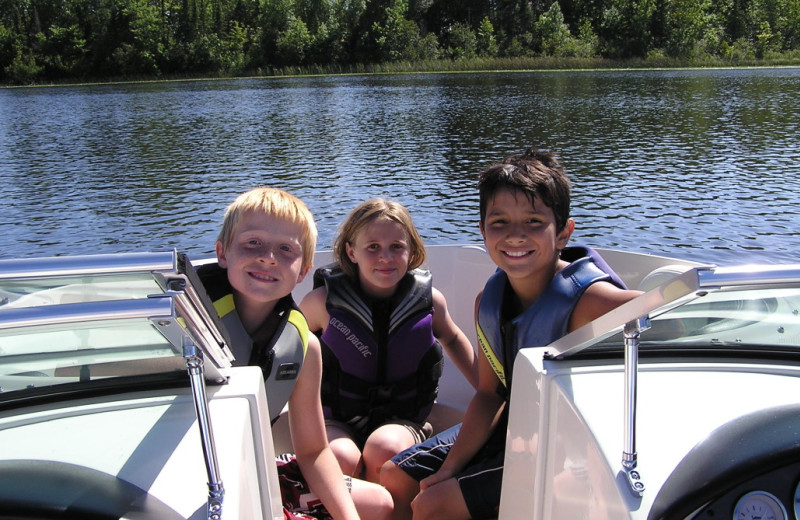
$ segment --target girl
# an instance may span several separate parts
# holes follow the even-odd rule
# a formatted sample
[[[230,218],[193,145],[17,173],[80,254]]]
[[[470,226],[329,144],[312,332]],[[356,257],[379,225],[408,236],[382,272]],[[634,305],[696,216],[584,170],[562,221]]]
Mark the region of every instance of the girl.
[[[425,260],[424,245],[406,208],[396,202],[375,198],[358,205],[345,221],[334,244],[334,264],[319,269],[315,275],[315,285],[320,284],[299,303],[311,330],[320,336],[323,353],[322,399],[329,442],[345,474],[359,477],[362,471],[365,479],[378,483],[381,466],[394,455],[430,436],[432,427],[426,420],[434,402],[442,369],[442,347],[474,388],[477,383],[477,358],[469,341],[450,316],[444,296],[432,286],[430,272],[419,269]]]

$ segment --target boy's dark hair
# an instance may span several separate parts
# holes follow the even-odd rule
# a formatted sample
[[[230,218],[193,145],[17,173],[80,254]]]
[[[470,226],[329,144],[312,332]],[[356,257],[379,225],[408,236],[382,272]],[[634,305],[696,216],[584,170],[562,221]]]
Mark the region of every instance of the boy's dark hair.
[[[552,152],[540,151],[534,148],[530,148],[524,153],[507,157],[500,162],[489,167],[479,174],[480,220],[484,223],[488,203],[500,189],[509,189],[525,194],[533,206],[536,198],[552,209],[556,219],[557,233],[563,230],[569,218],[570,208],[570,182],[565,169]]]

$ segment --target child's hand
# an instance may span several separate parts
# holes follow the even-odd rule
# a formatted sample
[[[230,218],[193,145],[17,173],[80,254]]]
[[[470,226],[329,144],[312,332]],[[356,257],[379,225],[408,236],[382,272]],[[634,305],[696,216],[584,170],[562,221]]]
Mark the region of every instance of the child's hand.
[[[453,477],[453,475],[451,472],[444,469],[440,469],[440,470],[426,478],[420,481],[420,489],[424,490],[437,484]]]

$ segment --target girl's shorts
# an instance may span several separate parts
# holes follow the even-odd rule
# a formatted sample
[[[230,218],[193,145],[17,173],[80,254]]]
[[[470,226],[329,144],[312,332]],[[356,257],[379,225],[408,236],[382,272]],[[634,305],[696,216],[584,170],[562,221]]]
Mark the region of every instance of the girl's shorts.
[[[427,422],[420,424],[412,421],[400,419],[395,419],[382,424],[381,426],[393,424],[405,427],[412,435],[414,444],[425,441],[432,434],[432,425]],[[332,426],[337,428],[344,432],[357,444],[360,449],[363,449],[367,437],[376,430],[369,431],[367,435],[362,433],[351,425],[345,422],[333,419],[325,419],[326,426]]]

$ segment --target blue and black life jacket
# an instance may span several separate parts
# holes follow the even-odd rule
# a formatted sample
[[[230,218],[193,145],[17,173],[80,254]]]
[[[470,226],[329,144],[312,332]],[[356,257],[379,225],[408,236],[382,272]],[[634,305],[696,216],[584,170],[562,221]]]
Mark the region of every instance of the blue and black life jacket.
[[[477,333],[480,347],[507,392],[510,387],[511,366],[517,353],[521,348],[547,345],[565,335],[568,331],[570,317],[581,296],[591,284],[601,281],[608,281],[624,289],[625,285],[594,249],[583,247],[567,247],[562,252],[560,257],[570,263],[556,275],[537,300],[520,314],[508,320],[500,318],[507,315],[504,311],[510,304],[508,299],[513,296],[506,273],[499,269],[488,280],[483,291],[478,311]]]

